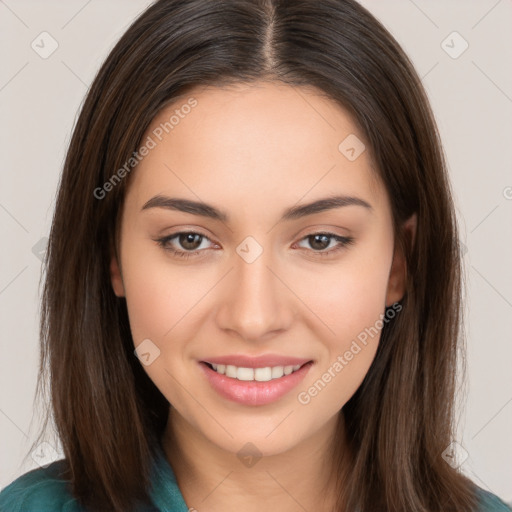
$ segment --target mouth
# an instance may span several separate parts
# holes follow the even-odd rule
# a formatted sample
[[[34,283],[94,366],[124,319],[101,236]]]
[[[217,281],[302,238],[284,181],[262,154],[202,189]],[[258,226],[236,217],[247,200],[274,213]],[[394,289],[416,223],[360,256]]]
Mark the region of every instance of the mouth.
[[[270,366],[253,368],[249,367],[240,367],[233,365],[219,364],[203,362],[206,365],[212,370],[221,375],[225,375],[226,377],[248,382],[252,381],[263,382],[267,382],[279,379],[283,377],[291,374],[299,370],[300,368],[312,361],[308,361],[307,363],[294,365],[278,366]]]
[[[287,395],[301,383],[315,362],[310,360],[301,364],[258,367],[237,366],[203,361],[199,362],[199,366],[209,385],[220,397],[239,404],[251,406],[261,406],[276,402]]]

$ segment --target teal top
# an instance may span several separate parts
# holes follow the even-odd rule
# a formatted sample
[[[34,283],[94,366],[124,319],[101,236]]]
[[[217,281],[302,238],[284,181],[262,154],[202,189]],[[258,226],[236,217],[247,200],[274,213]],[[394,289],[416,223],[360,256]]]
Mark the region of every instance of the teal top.
[[[85,508],[81,506],[71,493],[68,481],[58,477],[63,468],[63,460],[58,460],[45,467],[38,468],[23,474],[0,492],[0,512],[88,512]],[[194,510],[188,508],[180,491],[173,471],[164,454],[161,447],[158,452],[158,456],[153,465],[151,476],[152,487],[150,494],[154,507],[141,506],[136,508],[137,512],[189,512]]]
[[[0,492],[0,512],[88,512],[80,506],[70,492],[67,481],[58,477],[62,468],[63,459],[50,464],[44,468],[35,469],[22,475]],[[161,449],[152,469],[152,487],[150,494],[154,506],[150,508],[142,507],[136,509],[141,512],[190,512],[180,491],[173,470]],[[495,495],[479,488],[480,502],[478,512],[510,512],[512,509]]]

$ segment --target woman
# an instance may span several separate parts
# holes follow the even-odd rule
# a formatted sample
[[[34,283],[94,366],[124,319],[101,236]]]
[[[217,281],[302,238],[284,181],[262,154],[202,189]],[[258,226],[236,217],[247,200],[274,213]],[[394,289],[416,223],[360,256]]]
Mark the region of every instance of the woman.
[[[65,459],[22,476],[0,494],[1,510],[193,510],[438,511],[509,510],[496,496],[483,491],[458,471],[450,452],[454,436],[453,411],[461,306],[460,248],[449,182],[435,125],[423,88],[408,58],[381,24],[355,1],[159,0],[136,20],[112,51],[92,85],[75,128],[64,167],[47,254],[42,316],[41,391],[46,367],[50,372],[52,408]]]

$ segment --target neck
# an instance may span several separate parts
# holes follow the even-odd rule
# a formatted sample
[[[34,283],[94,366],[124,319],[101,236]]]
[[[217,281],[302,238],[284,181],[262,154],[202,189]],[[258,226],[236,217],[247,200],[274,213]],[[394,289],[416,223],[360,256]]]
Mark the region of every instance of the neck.
[[[168,460],[172,467],[182,494],[188,507],[199,511],[204,510],[211,512],[234,510],[275,512],[312,510],[332,512],[335,508],[337,495],[337,481],[335,455],[340,449],[345,452],[347,448],[344,426],[343,415],[336,416],[312,436],[285,452],[259,458],[244,457],[241,453],[227,451],[212,442],[189,424],[171,407],[163,442],[163,446]]]

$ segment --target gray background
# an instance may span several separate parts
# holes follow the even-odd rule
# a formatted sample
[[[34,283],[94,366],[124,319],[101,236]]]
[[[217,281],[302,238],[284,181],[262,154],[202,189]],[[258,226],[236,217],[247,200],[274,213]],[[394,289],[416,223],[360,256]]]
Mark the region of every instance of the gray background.
[[[474,479],[477,484],[512,502],[512,437],[512,390],[510,372],[512,349],[510,335],[512,306],[511,235],[512,205],[511,146],[512,74],[512,4],[510,0],[449,1],[433,0],[363,0],[363,4],[380,19],[409,54],[429,94],[445,147],[461,230],[461,241],[465,244],[468,380],[466,390],[462,389],[459,401],[459,430],[455,452],[462,471]],[[1,168],[0,206],[1,254],[0,279],[0,489],[27,470],[60,457],[58,442],[52,438],[22,464],[40,423],[34,411],[33,400],[38,364],[38,297],[42,255],[49,230],[58,180],[69,138],[81,102],[99,66],[133,19],[150,3],[146,0],[78,0],[56,1],[0,0],[1,63],[0,70]],[[53,38],[59,47],[45,59],[39,55],[50,50]],[[52,36],[39,36],[44,30]]]

